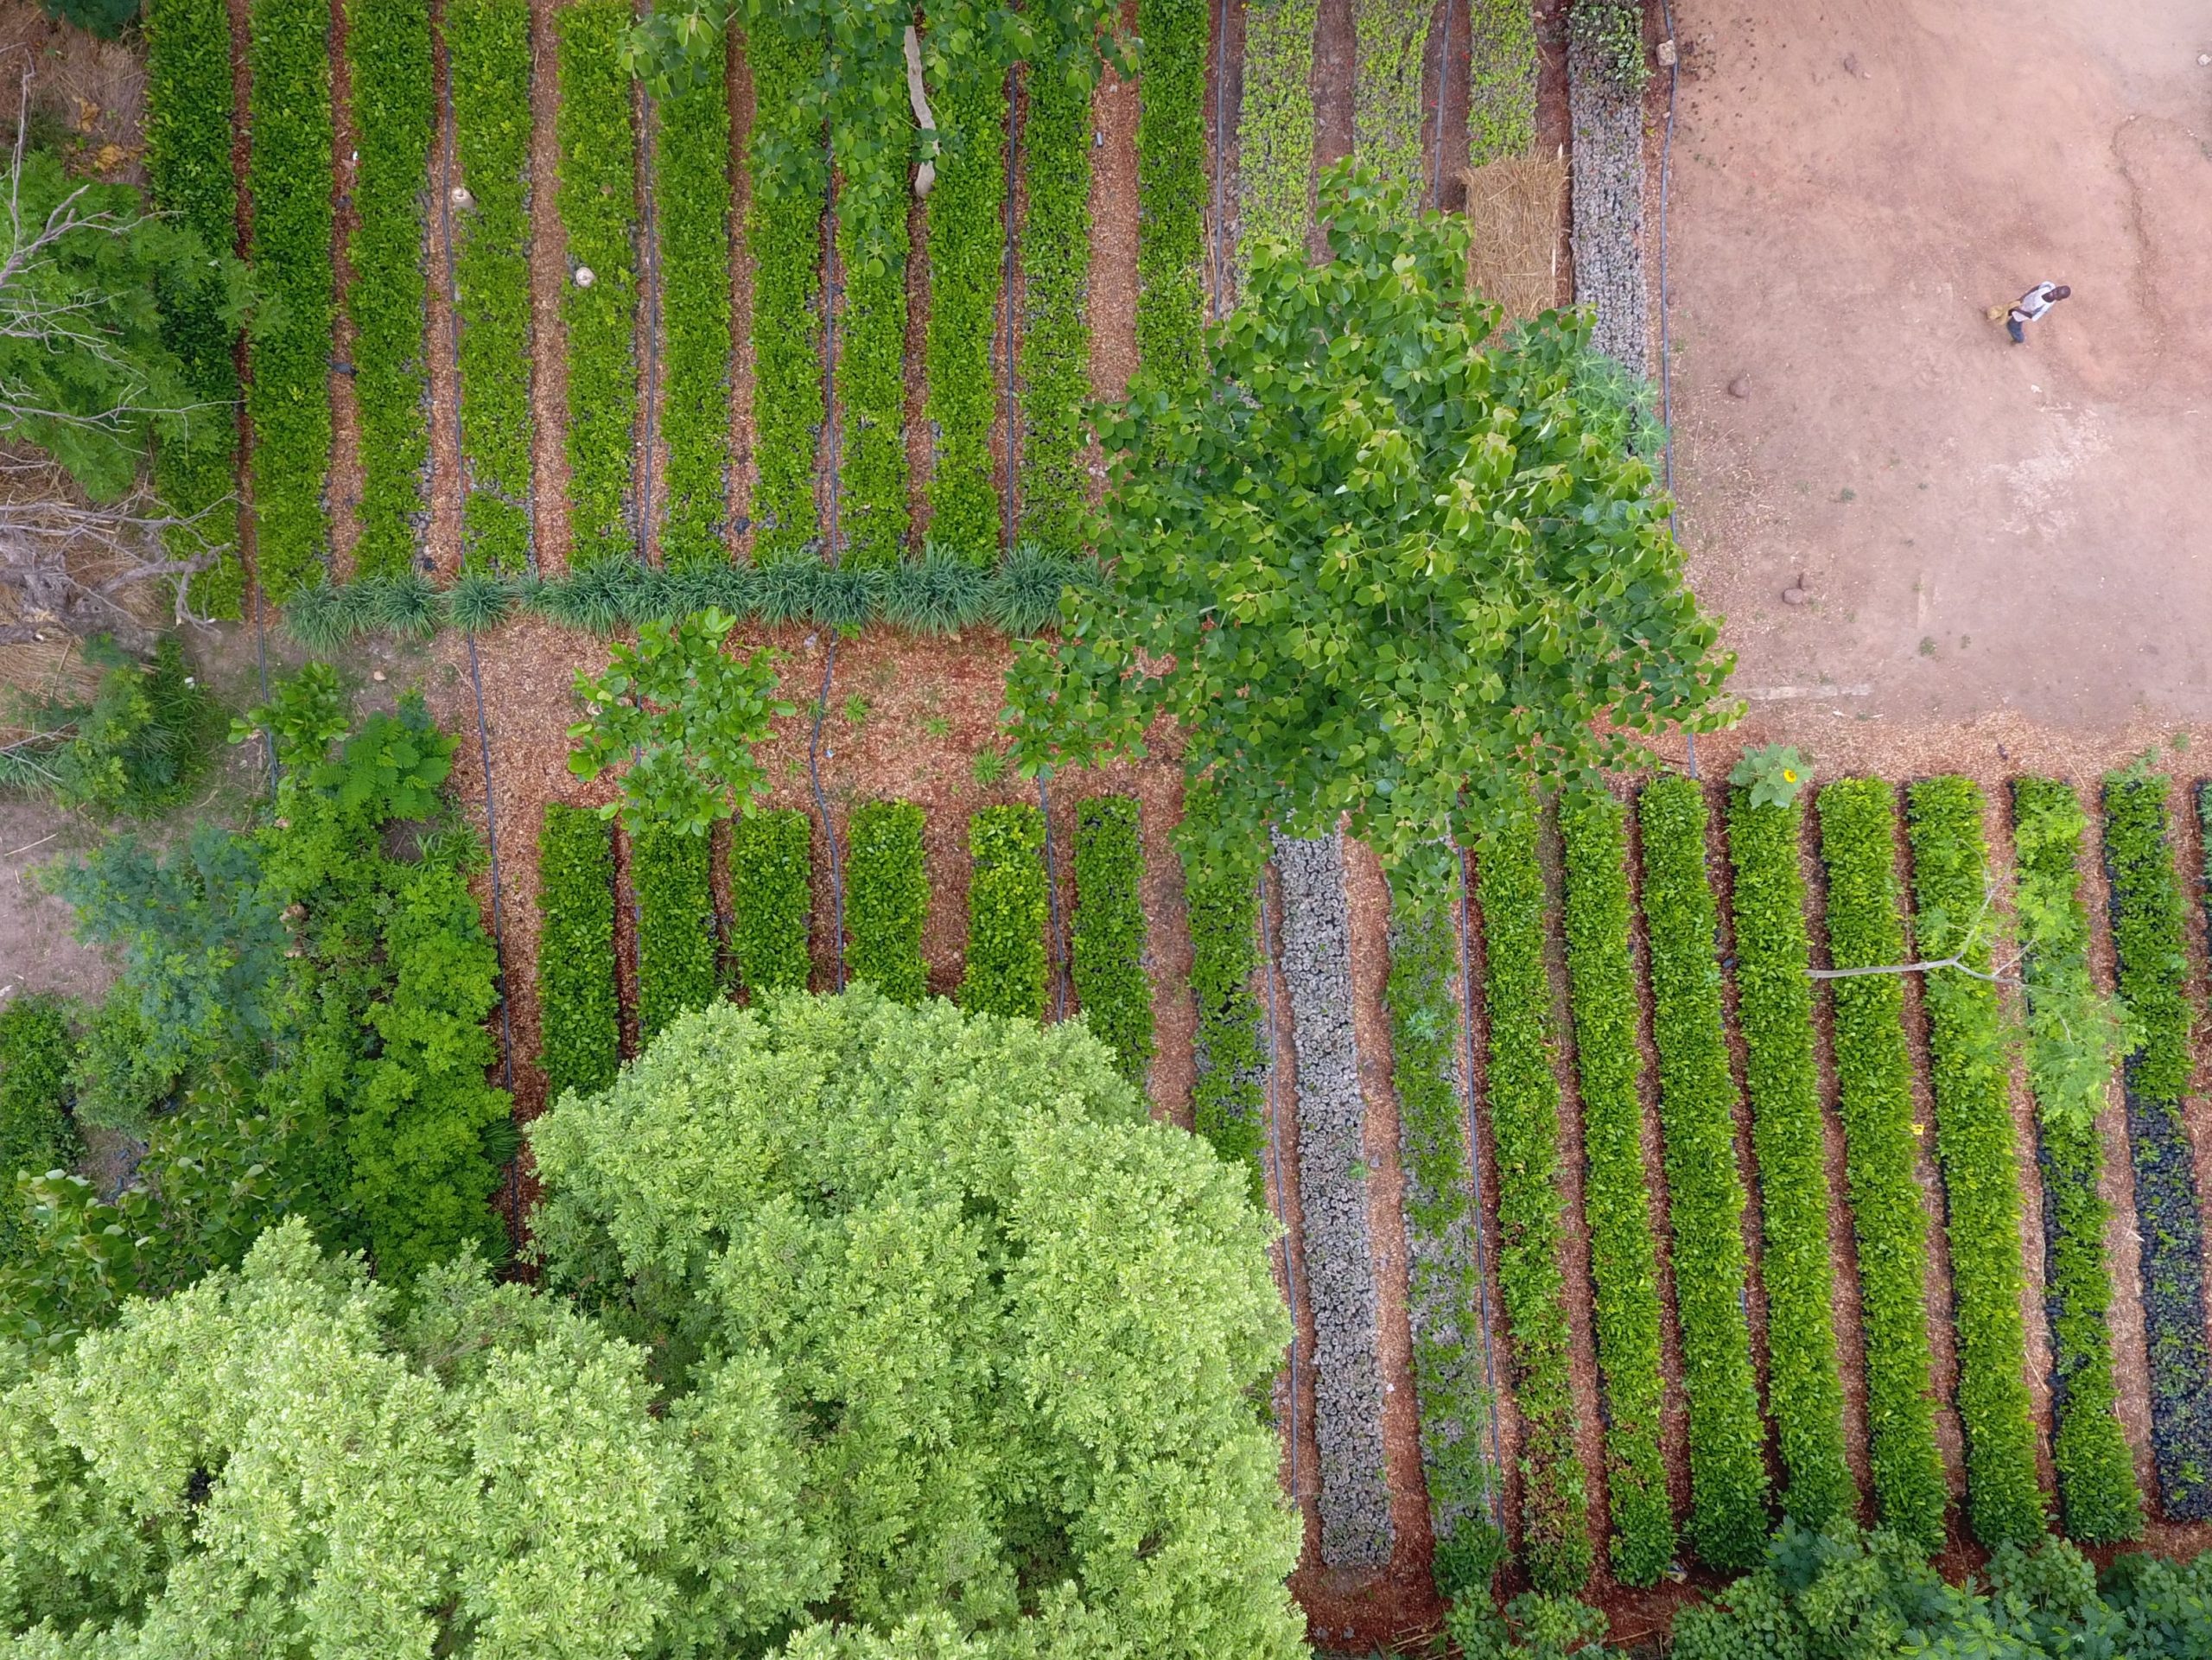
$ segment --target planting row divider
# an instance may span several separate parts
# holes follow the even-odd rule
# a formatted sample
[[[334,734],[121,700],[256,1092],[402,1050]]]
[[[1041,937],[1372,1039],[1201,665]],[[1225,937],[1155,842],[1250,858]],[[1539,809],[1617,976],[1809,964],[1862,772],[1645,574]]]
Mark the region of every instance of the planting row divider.
[[[830,820],[827,800],[820,780],[819,760],[821,730],[831,688],[837,639],[835,629],[825,631],[824,664],[822,686],[810,738],[808,765],[811,794],[823,829],[829,864],[831,895],[836,989],[842,993],[846,983],[842,880],[836,830]]]

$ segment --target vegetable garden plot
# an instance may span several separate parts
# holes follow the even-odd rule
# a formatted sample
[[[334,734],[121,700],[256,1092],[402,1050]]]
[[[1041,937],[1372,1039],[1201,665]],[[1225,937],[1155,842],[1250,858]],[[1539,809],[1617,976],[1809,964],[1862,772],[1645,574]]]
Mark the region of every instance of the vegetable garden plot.
[[[1247,12],[1243,89],[1238,122],[1238,269],[1249,270],[1259,240],[1274,235],[1302,241],[1311,223],[1315,125],[1312,92],[1317,0],[1280,0],[1275,5],[1249,8]]]
[[[753,419],[757,477],[753,497],[753,557],[762,564],[802,556],[818,531],[814,487],[817,438],[825,414],[822,367],[822,221],[828,200],[829,172],[818,129],[811,124],[803,96],[819,74],[823,60],[822,44],[777,28],[759,28],[747,36],[747,54],[753,81],[754,119],[747,141],[752,189],[747,232],[753,263],[753,334],[754,361]]]
[[[620,1065],[620,1009],[615,964],[615,875],[612,823],[594,810],[548,803],[538,844],[537,903],[542,918],[537,945],[537,989],[540,1020],[540,1065],[546,1077],[548,1101],[556,1101],[569,1090],[590,1094],[612,1084]]]
[[[741,987],[754,997],[766,991],[807,989],[811,973],[810,939],[812,899],[810,863],[812,828],[809,815],[798,810],[764,811],[731,824],[730,880],[733,915],[728,944]]]
[[[1619,85],[1611,66],[1580,38],[1571,41],[1568,52],[1569,105],[1573,132],[1571,153],[1574,294],[1578,301],[1593,306],[1597,320],[1592,342],[1598,350],[1642,376],[1651,360],[1648,336],[1649,293],[1643,252],[1643,136],[1642,97]]]
[[[1207,186],[1204,102],[1210,27],[1206,0],[1138,0],[1137,31],[1146,52],[1139,84],[1140,116],[1137,133],[1139,230],[1136,340],[1141,366],[1172,380],[1199,372],[1204,311],[1203,210]]]
[[[1019,525],[1021,537],[1054,552],[1077,553],[1084,544],[1086,403],[1090,400],[1091,337],[1086,310],[1091,231],[1091,100],[1097,77],[1090,51],[1077,23],[1056,9],[1040,39],[1039,59],[1027,74],[1023,171],[1026,208],[1018,243],[1025,307],[1018,358],[1020,398]]]
[[[730,109],[725,64],[718,60],[700,82],[658,105],[654,176],[664,350],[660,414],[656,427],[667,446],[659,544],[663,564],[673,570],[726,563],[732,455],[729,405],[732,355]]]
[[[1077,806],[1073,860],[1076,894],[1071,943],[1071,978],[1078,1005],[1090,1028],[1114,1053],[1117,1071],[1141,1089],[1154,1051],[1152,990],[1144,960],[1146,926],[1142,904],[1143,862],[1139,804],[1135,797],[1108,796],[1088,798]]]
[[[1415,200],[1424,200],[1425,158],[1433,144],[1433,129],[1423,100],[1423,61],[1433,6],[1431,0],[1355,0],[1354,22],[1357,55],[1354,90],[1353,122],[1356,154],[1387,179],[1408,184]]]
[[[1526,154],[1535,142],[1539,57],[1535,38],[1534,8],[1524,0],[1470,0],[1471,43],[1470,164],[1478,167],[1493,161]]]
[[[853,811],[848,824],[843,877],[845,887],[846,966],[853,980],[868,980],[888,997],[911,1006],[927,995],[927,972],[921,946],[930,898],[923,843],[924,817],[920,806],[907,802],[883,801],[865,804]]]
[[[719,995],[715,969],[715,913],[709,873],[710,843],[706,836],[649,827],[632,836],[629,869],[638,906],[639,1040],[642,1048],[683,1012],[708,1006]]]
[[[1040,810],[1025,804],[984,808],[971,817],[969,937],[960,1001],[963,1008],[1040,1021],[1046,1007],[1048,964],[1045,937],[1049,904],[1042,856],[1046,827]]]

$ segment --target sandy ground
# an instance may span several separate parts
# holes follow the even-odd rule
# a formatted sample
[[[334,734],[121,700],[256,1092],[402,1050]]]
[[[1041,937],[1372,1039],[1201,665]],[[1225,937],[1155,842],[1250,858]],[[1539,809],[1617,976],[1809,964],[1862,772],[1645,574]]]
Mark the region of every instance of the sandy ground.
[[[1706,603],[1724,614],[1747,696],[1821,685],[1870,713],[1960,720],[2003,707],[2077,730],[2145,716],[2195,722],[2212,711],[2212,668],[2198,622],[2212,596],[2212,550],[2199,499],[2212,455],[2212,349],[2200,283],[2212,264],[2212,16],[2197,0],[2145,0],[2094,10],[2037,0],[1998,8],[1983,0],[1781,0],[1759,9],[1677,0],[1685,67],[1674,161],[1669,254],[1677,483],[1693,579]],[[2017,348],[1983,313],[2046,278],[2075,291]],[[1802,577],[1809,603],[1783,602]]]

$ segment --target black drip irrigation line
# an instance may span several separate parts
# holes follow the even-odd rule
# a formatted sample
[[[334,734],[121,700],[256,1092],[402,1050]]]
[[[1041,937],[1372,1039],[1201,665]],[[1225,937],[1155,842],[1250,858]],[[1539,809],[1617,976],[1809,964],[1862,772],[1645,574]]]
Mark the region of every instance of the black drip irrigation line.
[[[1503,1532],[1502,1493],[1504,1472],[1499,1424],[1491,1316],[1488,1294],[1475,1082],[1474,987],[1472,983],[1471,926],[1471,883],[1467,854],[1462,849],[1459,855],[1462,887],[1458,918],[1462,975],[1463,1021],[1463,1091],[1467,1119],[1467,1145],[1471,1198],[1471,1217],[1489,1421],[1493,1453],[1491,1479],[1486,1485],[1491,1523]]]
[[[1004,386],[1006,486],[1003,499],[1003,545],[1010,552],[1015,543],[1019,475],[1020,428],[1016,373],[1015,273],[1016,264],[1016,194],[1020,142],[1020,65],[1008,65],[1007,83],[1008,138],[1005,200],[1005,246],[1002,282],[1005,317],[1004,339]]]
[[[845,989],[845,934],[843,920],[842,874],[836,833],[830,818],[826,798],[821,782],[818,764],[821,733],[834,672],[836,638],[835,631],[830,631],[826,640],[823,677],[809,746],[808,764],[811,793],[823,828],[829,863],[833,913],[833,942],[836,989],[841,992]]]
[[[1278,1027],[1275,953],[1264,868],[1255,880],[1262,947],[1262,970],[1266,988],[1266,1026],[1264,1102],[1268,1118],[1269,1152],[1281,1241],[1286,1301],[1292,1321],[1288,1352],[1289,1363],[1288,1426],[1291,1463],[1291,1497],[1302,1511],[1298,1423],[1299,1363],[1296,1279],[1281,1158],[1280,1115],[1276,1096]]]
[[[658,427],[658,345],[660,330],[660,252],[656,200],[654,153],[658,124],[658,101],[640,82],[643,115],[640,125],[639,176],[641,194],[641,239],[645,253],[645,330],[643,376],[639,396],[638,466],[639,482],[636,535],[638,562],[650,565],[653,521],[652,493]]]
[[[1043,856],[1048,902],[1048,970],[1052,976],[1055,1021],[1066,1019],[1066,976],[1063,972],[1061,945],[1062,925],[1054,869],[1052,811],[1046,780],[1040,773],[1037,780],[1039,802],[1044,826]]]
[[[1227,33],[1230,0],[1217,0],[1213,52],[1216,89],[1211,153],[1214,201],[1211,310],[1213,321],[1219,321],[1229,287],[1224,277],[1225,163],[1226,89],[1229,72]]]
[[[482,695],[477,641],[473,631],[467,638],[484,785],[491,891],[492,938],[495,953],[495,981],[500,1016],[503,1084],[512,1100],[514,1087],[513,1034],[503,941],[502,881],[499,862],[491,754]],[[510,1243],[518,1242],[521,1228],[519,1207],[519,1146],[507,1165]]]

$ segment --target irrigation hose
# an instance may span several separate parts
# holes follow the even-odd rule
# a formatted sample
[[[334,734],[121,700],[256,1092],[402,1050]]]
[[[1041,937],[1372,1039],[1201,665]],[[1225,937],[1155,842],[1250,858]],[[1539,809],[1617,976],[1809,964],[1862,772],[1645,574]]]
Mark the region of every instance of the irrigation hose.
[[[1063,974],[1061,949],[1062,925],[1054,869],[1052,812],[1046,782],[1041,773],[1038,779],[1038,794],[1044,830],[1043,853],[1049,919],[1048,947],[1048,971],[1052,977],[1055,1021],[1066,1019],[1066,976]]]
[[[1299,1354],[1296,1320],[1297,1290],[1281,1159],[1280,1120],[1275,1090],[1278,1021],[1275,954],[1264,868],[1255,880],[1262,947],[1262,970],[1266,988],[1265,1106],[1268,1121],[1269,1150],[1281,1243],[1286,1300],[1292,1320],[1289,1351],[1288,1425],[1291,1460],[1291,1497],[1302,1508],[1298,1425]]]
[[[1463,1022],[1463,1089],[1467,1123],[1467,1146],[1471,1199],[1471,1217],[1484,1371],[1487,1411],[1492,1444],[1491,1479],[1485,1484],[1492,1525],[1503,1531],[1502,1491],[1503,1464],[1498,1417],[1491,1317],[1488,1292],[1475,1084],[1474,988],[1471,976],[1471,913],[1472,887],[1469,857],[1463,848],[1459,854],[1462,887],[1458,915],[1462,977]]]

